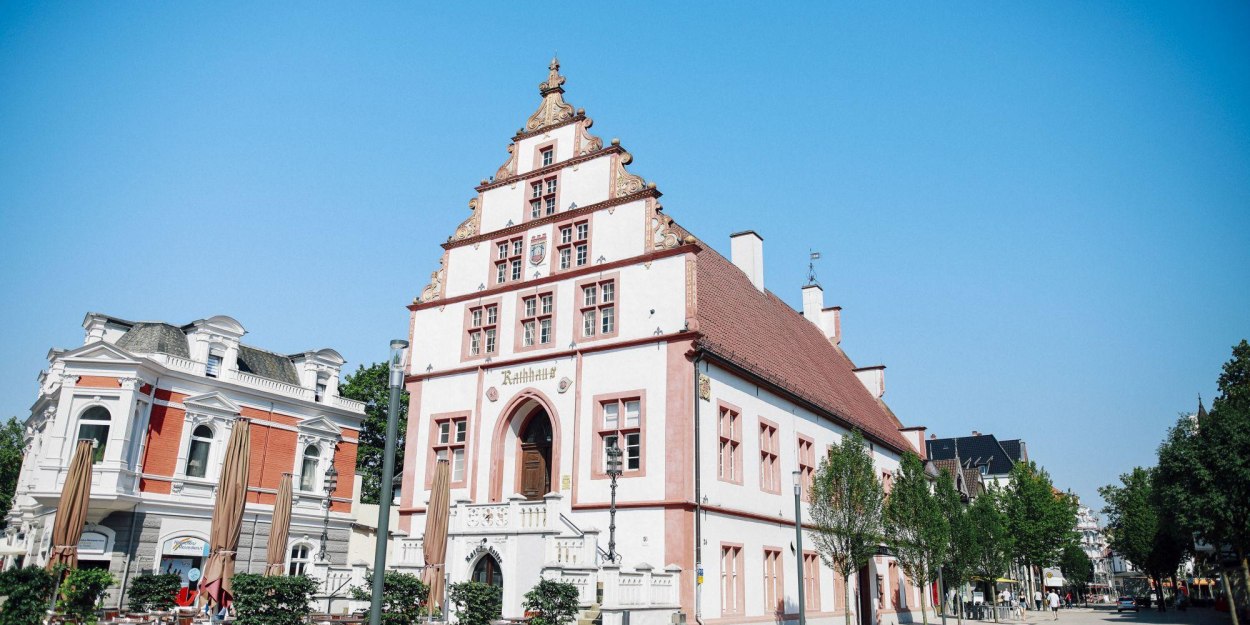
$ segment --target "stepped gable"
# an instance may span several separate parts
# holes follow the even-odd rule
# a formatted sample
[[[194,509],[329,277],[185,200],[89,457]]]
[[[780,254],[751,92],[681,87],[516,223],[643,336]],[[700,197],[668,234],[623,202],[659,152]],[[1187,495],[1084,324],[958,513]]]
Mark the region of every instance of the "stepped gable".
[[[771,292],[761,292],[753,286],[745,274],[728,260],[708,247],[697,253],[697,299],[699,346],[710,351],[830,413],[844,423],[901,452],[913,449],[899,431],[902,425],[885,406],[869,393],[853,372],[854,366],[841,349],[830,342],[820,329]]]

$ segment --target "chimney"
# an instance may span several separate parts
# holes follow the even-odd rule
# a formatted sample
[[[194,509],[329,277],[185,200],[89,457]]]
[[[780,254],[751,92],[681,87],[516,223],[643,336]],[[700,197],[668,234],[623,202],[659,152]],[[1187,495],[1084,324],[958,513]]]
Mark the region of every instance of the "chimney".
[[[837,306],[831,307],[824,307],[824,297],[823,288],[817,284],[809,284],[802,287],[803,315],[807,319],[819,327],[828,339],[835,344],[840,343],[840,319],[841,307]]]
[[[979,431],[975,431],[976,430],[972,431],[972,433],[973,436],[979,436],[981,435]]]
[[[875,398],[882,398],[885,392],[884,379],[885,365],[875,365],[873,366],[857,368],[853,370],[858,379]]]
[[[733,264],[745,273],[755,287],[762,292],[764,291],[763,260],[762,237],[752,230],[731,234],[731,257]]]

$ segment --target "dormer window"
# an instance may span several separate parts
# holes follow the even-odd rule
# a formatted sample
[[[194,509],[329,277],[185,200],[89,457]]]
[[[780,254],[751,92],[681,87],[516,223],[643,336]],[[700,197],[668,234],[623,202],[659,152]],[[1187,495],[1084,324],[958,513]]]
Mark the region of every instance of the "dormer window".
[[[207,360],[205,375],[208,377],[218,378],[220,374],[220,370],[223,362],[223,355],[215,353],[210,353]]]

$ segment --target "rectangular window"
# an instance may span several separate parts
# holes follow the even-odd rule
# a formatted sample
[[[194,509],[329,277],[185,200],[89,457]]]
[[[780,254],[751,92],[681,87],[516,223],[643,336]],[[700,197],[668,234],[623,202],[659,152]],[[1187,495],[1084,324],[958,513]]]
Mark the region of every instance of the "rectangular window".
[[[598,411],[598,421],[597,428],[600,439],[600,448],[595,450],[600,459],[599,471],[606,473],[608,457],[607,450],[615,446],[621,450],[622,471],[624,475],[642,471],[644,447],[642,395],[615,395],[597,397]]]
[[[761,490],[772,493],[781,493],[779,454],[776,425],[761,419],[759,430],[760,466],[760,486]]]
[[[496,284],[503,284],[509,281],[516,281],[522,278],[524,242],[523,237],[516,237],[508,240],[496,242],[496,255],[494,261]]]
[[[554,160],[554,148],[547,148],[541,151],[541,165],[545,167],[553,164]]]
[[[589,264],[590,255],[589,250],[589,222],[586,218],[582,220],[563,224],[558,227],[559,237],[559,243],[556,249],[557,255],[560,259],[559,269],[566,269],[585,266]]]
[[[806,603],[806,608],[809,612],[820,611],[820,599],[819,586],[820,564],[819,556],[813,552],[804,552],[803,557],[804,587]]]
[[[221,366],[224,358],[221,355],[211,354],[208,357],[206,365],[206,376],[215,378],[219,376]]]
[[[602,337],[614,336],[617,331],[617,322],[615,314],[615,278],[609,278],[579,283],[580,293],[579,300],[581,304],[579,308],[582,321],[582,336],[588,338],[597,336]]]
[[[495,336],[497,332],[498,310],[498,302],[494,301],[469,308],[466,316],[467,330],[467,338],[464,357],[470,358],[496,354]]]
[[[520,340],[517,350],[522,350],[542,346],[548,346],[553,343],[554,311],[554,291],[548,291],[543,293],[521,296],[518,308],[520,312],[518,322],[518,333]]]
[[[530,182],[530,194],[528,199],[529,213],[529,219],[536,219],[546,216],[555,214],[558,202],[558,178],[553,176],[540,180]],[[543,159],[554,158],[553,150],[548,150],[541,153]]]
[[[764,563],[763,582],[765,597],[764,613],[784,614],[784,573],[782,553],[779,549],[764,548]]]
[[[718,420],[718,433],[720,442],[718,464],[718,476],[720,480],[738,483],[742,483],[741,452],[741,420],[739,410],[722,404],[719,409]]]
[[[798,461],[801,484],[801,497],[803,501],[810,501],[810,491],[815,470],[814,444],[812,440],[804,436],[800,435],[798,439]]]
[[[465,480],[467,436],[467,416],[450,416],[440,417],[436,415],[433,421],[435,434],[432,438],[431,449],[434,460],[447,460],[449,464],[450,482],[454,484],[462,484]],[[432,470],[430,475],[428,479],[432,479]]]
[[[742,546],[722,545],[721,552],[721,616],[740,615],[744,613],[744,586],[742,558]]]

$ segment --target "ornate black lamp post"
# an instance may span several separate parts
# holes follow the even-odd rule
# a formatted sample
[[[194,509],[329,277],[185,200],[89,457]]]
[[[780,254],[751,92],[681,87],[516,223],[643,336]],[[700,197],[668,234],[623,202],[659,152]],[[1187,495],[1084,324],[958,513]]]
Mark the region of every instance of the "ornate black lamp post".
[[[607,473],[611,481],[610,485],[611,491],[610,509],[609,542],[608,557],[611,562],[615,563],[616,559],[615,544],[615,528],[617,478],[622,474],[622,450],[614,444],[606,450],[607,458]]]
[[[328,528],[331,503],[331,496],[337,487],[338,481],[338,473],[333,464],[326,472],[323,485],[326,494],[325,511],[321,541],[320,551],[317,557],[323,561],[328,561],[328,556],[327,546],[328,540]]]

